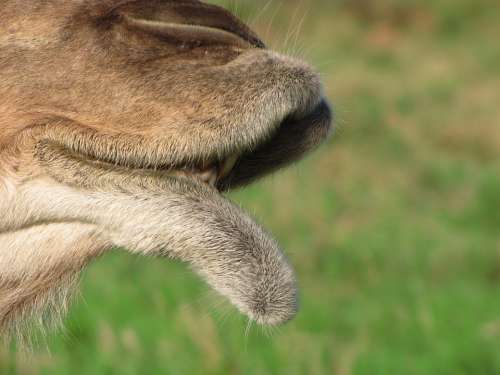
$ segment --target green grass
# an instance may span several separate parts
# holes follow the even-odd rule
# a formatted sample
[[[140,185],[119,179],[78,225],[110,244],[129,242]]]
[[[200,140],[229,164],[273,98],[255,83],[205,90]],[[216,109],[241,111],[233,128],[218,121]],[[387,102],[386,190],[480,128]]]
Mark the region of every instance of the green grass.
[[[183,265],[164,260],[138,259],[118,251],[98,261],[83,275],[82,296],[71,310],[65,334],[49,337],[50,354],[41,347],[29,360],[12,351],[0,353],[0,374],[289,374],[500,374],[500,73],[500,6],[494,0],[382,1],[291,1],[274,1],[255,19],[267,1],[233,0],[227,2],[255,26],[274,47],[305,57],[321,69],[329,96],[337,106],[338,130],[332,141],[299,165],[232,195],[278,237],[296,268],[301,290],[301,310],[296,320],[272,332],[253,326],[246,333],[247,321],[212,293]],[[300,34],[293,27],[305,16]]]

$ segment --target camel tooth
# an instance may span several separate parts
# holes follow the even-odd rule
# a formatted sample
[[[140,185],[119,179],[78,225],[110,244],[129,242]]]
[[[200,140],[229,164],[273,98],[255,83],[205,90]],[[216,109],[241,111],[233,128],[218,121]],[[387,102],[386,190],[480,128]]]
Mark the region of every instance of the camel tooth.
[[[239,155],[235,154],[233,154],[224,160],[222,163],[219,175],[219,179],[227,176],[231,171],[234,167],[239,158]]]

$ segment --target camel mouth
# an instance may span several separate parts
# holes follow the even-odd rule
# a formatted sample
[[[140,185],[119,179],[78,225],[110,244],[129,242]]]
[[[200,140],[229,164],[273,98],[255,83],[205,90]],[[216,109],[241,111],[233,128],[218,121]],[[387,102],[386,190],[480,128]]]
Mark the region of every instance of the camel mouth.
[[[261,175],[272,172],[300,158],[305,153],[313,149],[327,137],[331,135],[331,126],[333,117],[331,107],[323,97],[318,104],[311,109],[301,114],[293,113],[283,119],[270,135],[251,149],[246,151],[237,150],[220,159],[184,165],[149,168],[144,169],[149,170],[160,171],[171,177],[180,177],[202,182],[216,189],[221,193],[231,189],[249,184]],[[244,181],[238,181],[238,175],[246,174]]]
[[[168,160],[169,155],[158,152],[160,142],[142,140],[139,147],[133,147],[128,144],[122,146],[117,138],[106,139],[106,135],[99,135],[105,142],[92,144],[92,147],[86,147],[86,139],[79,133],[75,133],[75,142],[69,145],[51,137],[45,138],[38,143],[35,153],[38,159],[46,164],[49,171],[54,169],[50,166],[58,163],[68,171],[68,163],[77,170],[84,165],[89,167],[89,171],[98,171],[102,175],[119,171],[124,174],[131,173],[138,176],[145,176],[157,179],[170,178],[181,178],[203,183],[221,193],[250,184],[257,179],[300,159],[319,145],[331,134],[333,118],[331,107],[324,97],[321,97],[307,108],[295,109],[278,118],[276,123],[269,122],[267,133],[258,137],[251,146],[238,144],[239,140],[232,138],[234,142],[228,143],[225,151],[219,154],[211,152],[201,153],[189,160]],[[87,185],[85,181],[77,178],[71,183]],[[67,178],[61,176],[61,183]],[[130,152],[124,152],[126,148]]]
[[[332,118],[331,108],[325,99],[321,99],[318,104],[305,111],[294,111],[280,121],[275,130],[251,149],[246,151],[233,150],[221,158],[215,158],[207,162],[161,166],[139,166],[117,160],[110,161],[69,149],[62,144],[47,140],[40,141],[37,145],[35,155],[52,178],[64,185],[97,191],[128,192],[136,196],[144,195],[146,201],[152,196],[160,200],[169,213],[162,224],[168,239],[165,244],[165,253],[186,261],[216,290],[231,301],[240,311],[258,324],[267,325],[279,325],[291,320],[298,312],[298,295],[294,272],[282,250],[271,234],[263,228],[246,212],[223,194],[227,190],[250,183],[257,178],[293,162],[318,145],[330,133]],[[207,260],[215,264],[215,268],[207,268],[199,259]],[[201,257],[192,256],[194,252],[205,255]],[[189,249],[187,254],[182,255],[183,249]]]

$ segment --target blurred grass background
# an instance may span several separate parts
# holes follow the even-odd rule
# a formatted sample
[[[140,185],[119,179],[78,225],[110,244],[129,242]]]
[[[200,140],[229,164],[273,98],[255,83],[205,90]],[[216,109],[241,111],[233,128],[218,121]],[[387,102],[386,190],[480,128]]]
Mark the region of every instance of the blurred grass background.
[[[219,0],[248,22],[275,48],[307,59],[321,70],[327,92],[337,110],[337,131],[334,139],[307,160],[232,196],[278,236],[297,271],[301,290],[301,310],[296,320],[276,330],[247,327],[246,320],[212,294],[185,266],[163,260],[139,259],[118,251],[97,262],[83,275],[82,296],[71,310],[65,334],[51,336],[48,343],[50,353],[42,347],[29,360],[12,350],[0,352],[0,374],[475,374],[500,374],[500,3],[496,0],[296,0]]]

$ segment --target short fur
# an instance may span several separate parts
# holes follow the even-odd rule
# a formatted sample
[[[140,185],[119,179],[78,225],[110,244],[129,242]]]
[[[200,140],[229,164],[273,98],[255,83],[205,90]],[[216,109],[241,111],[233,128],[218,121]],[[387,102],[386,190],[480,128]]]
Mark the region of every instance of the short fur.
[[[237,206],[226,199],[220,192],[248,183],[295,160],[318,145],[329,134],[332,117],[317,74],[303,62],[269,51],[258,37],[240,21],[221,8],[193,0],[0,0],[0,330],[5,334],[30,317],[45,317],[47,313],[65,310],[67,292],[80,272],[91,260],[117,245],[139,254],[166,256],[183,260],[244,313],[261,324],[279,324],[292,318],[298,309],[294,274],[277,244],[267,232]],[[234,168],[211,187],[185,171],[236,155],[238,160]]]

